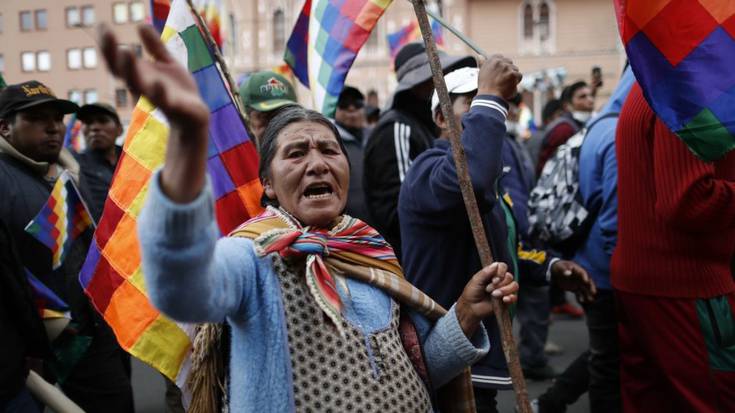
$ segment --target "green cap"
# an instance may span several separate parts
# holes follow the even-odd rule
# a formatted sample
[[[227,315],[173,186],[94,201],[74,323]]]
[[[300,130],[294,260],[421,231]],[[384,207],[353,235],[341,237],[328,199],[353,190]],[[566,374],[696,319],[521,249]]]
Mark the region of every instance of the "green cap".
[[[272,71],[260,71],[252,74],[240,87],[239,91],[242,102],[245,107],[256,110],[260,112],[269,112],[284,106],[297,103],[296,96],[292,85],[286,78]]]

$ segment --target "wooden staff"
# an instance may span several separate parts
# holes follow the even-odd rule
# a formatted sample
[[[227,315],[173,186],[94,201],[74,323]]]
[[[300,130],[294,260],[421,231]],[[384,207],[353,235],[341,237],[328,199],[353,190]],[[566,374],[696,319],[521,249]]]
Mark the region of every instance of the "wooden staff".
[[[410,0],[414,7],[426,48],[433,77],[433,82],[439,98],[443,115],[449,124],[450,140],[460,188],[471,226],[474,239],[483,268],[493,263],[493,258],[486,235],[470,178],[464,149],[461,143],[461,134],[453,113],[450,97],[444,80],[442,68],[425,6],[424,0]],[[493,309],[500,329],[504,353],[509,369],[516,396],[518,408],[521,413],[531,413],[527,390],[512,332],[512,327],[510,317],[506,307],[498,298],[492,298]]]

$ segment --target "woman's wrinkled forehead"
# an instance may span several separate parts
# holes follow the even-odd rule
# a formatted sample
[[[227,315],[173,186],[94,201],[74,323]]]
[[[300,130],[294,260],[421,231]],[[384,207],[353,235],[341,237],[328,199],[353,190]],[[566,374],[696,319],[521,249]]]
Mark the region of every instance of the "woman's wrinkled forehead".
[[[338,138],[335,136],[333,131],[325,125],[316,122],[303,121],[290,124],[283,129],[279,134],[277,140],[277,147],[280,149],[287,145],[298,144],[317,145],[332,144],[339,146]]]

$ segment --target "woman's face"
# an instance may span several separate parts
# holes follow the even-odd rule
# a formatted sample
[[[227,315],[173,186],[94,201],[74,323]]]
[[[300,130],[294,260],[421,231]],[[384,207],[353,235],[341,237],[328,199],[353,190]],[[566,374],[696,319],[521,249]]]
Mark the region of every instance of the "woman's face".
[[[276,139],[276,153],[269,167],[270,176],[263,181],[265,194],[272,199],[276,199],[282,208],[298,219],[305,226],[327,227],[342,211],[346,205],[349,182],[349,166],[348,161],[332,131],[323,124],[306,121],[301,121],[290,124],[282,130]]]

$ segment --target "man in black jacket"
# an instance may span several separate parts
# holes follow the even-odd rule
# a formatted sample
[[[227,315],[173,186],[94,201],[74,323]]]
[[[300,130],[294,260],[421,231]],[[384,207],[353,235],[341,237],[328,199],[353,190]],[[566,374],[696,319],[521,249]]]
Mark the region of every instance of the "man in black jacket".
[[[91,237],[88,232],[75,241],[60,268],[52,269],[51,250],[23,230],[47,201],[54,183],[66,168],[77,182],[79,167],[68,151],[62,150],[64,133],[63,115],[78,110],[77,105],[69,101],[57,99],[49,88],[37,81],[30,81],[21,84],[10,85],[0,93],[0,186],[2,193],[0,197],[0,215],[7,225],[19,253],[21,264],[70,306],[74,329],[68,329],[56,341],[57,345],[62,337],[79,342],[88,342],[89,346],[73,366],[66,368],[61,386],[65,393],[84,410],[90,412],[129,412],[133,410],[132,388],[122,362],[114,335],[101,317],[92,308],[80,285],[78,277]],[[82,194],[86,194],[85,188],[81,188]]]
[[[432,147],[434,139],[438,136],[430,109],[430,102],[433,89],[432,77],[427,55],[423,43],[409,43],[398,52],[395,59],[396,76],[399,82],[386,112],[381,114],[379,122],[373,130],[365,148],[364,171],[364,179],[363,183],[370,216],[370,224],[376,228],[393,247],[398,258],[401,259],[401,242],[397,208],[400,189],[412,161],[422,152]],[[448,72],[460,67],[477,65],[475,59],[470,56],[458,57],[439,52],[443,71]]]
[[[89,191],[89,197],[86,201],[95,222],[99,222],[109,190],[117,163],[122,152],[122,148],[116,144],[116,140],[124,131],[118,115],[114,108],[110,105],[102,103],[94,103],[82,106],[77,113],[77,117],[82,123],[82,129],[87,147],[77,158],[81,168],[81,182]]]

